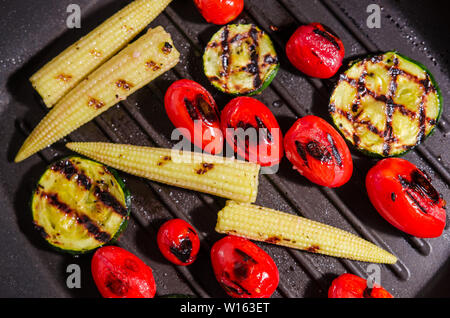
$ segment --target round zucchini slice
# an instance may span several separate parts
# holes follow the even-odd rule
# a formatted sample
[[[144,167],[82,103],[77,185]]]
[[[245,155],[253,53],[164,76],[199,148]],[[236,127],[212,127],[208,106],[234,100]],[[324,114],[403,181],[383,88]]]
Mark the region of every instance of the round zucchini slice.
[[[252,24],[231,24],[223,27],[215,33],[206,47],[203,57],[204,72],[209,81],[218,89],[223,92],[234,95],[254,95],[263,91],[271,82],[275,76],[279,68],[279,63],[277,55],[272,42],[268,35],[256,26]]]
[[[355,62],[341,76],[330,99],[329,110],[335,125],[348,140],[364,153],[379,157],[389,157],[402,155],[423,141],[434,129],[441,115],[443,102],[440,91],[430,72],[421,64],[395,52],[391,51],[380,55],[372,56]]]
[[[33,221],[35,226],[50,245],[61,251],[77,254],[84,253],[95,249],[107,243],[113,242],[125,228],[129,217],[130,195],[123,182],[114,170],[94,161],[75,156],[62,159],[50,165],[41,177],[32,195],[31,206]]]

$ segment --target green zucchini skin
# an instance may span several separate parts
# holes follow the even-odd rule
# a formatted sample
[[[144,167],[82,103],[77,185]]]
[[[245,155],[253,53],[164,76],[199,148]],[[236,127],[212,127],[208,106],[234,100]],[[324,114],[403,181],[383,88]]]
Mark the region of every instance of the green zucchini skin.
[[[443,110],[443,101],[440,89],[431,72],[422,64],[395,51],[390,51],[380,54],[373,54],[363,58],[351,61],[347,70],[342,74],[335,86],[330,99],[329,112],[334,125],[344,136],[348,142],[363,154],[374,158],[397,157],[403,156],[421,143],[434,132]],[[372,145],[377,146],[383,145],[383,150],[371,148],[366,145],[358,144],[362,125],[358,123],[351,123],[354,127],[353,134],[349,133],[349,125],[346,126],[342,123],[350,122],[360,115],[355,112],[345,110],[352,115],[345,120],[345,116],[336,114],[344,108],[355,104],[355,98],[344,102],[339,102],[339,98],[346,95],[351,96],[352,92],[341,88],[342,82],[347,82],[352,85],[357,84],[357,106],[360,101],[359,90],[363,87],[362,96],[368,92],[379,101],[388,95],[379,94],[378,89],[381,89],[383,84],[379,83],[370,89],[365,81],[366,75],[361,87],[360,79],[348,75],[357,75],[358,68],[363,66],[365,71],[367,71],[367,65],[377,67],[380,65],[387,68],[384,62],[386,61],[390,62],[390,58],[398,64],[393,63],[391,67],[400,72],[396,73],[398,74],[388,72],[390,80],[395,79],[388,84],[395,87],[389,103],[394,102],[393,113],[390,114],[389,127],[393,132],[389,141],[384,140],[380,143],[372,142]],[[396,101],[406,95],[402,95],[402,88],[414,96],[415,93],[424,91],[416,97],[421,99],[417,112],[409,108],[415,104],[406,102],[404,103]],[[411,122],[416,119],[419,131],[415,136],[414,132],[409,134],[408,130],[413,131],[415,127],[411,124],[409,127],[403,123],[399,124],[401,116],[395,113],[399,106],[403,115],[410,113],[408,116],[413,116]],[[365,124],[368,124],[367,129],[375,134],[386,133],[383,129],[376,125],[383,122],[378,122],[370,116],[363,115]],[[375,74],[376,78],[383,80],[389,81],[379,74]],[[415,83],[420,90],[408,89],[415,86],[407,86]],[[402,78],[402,81],[399,85],[397,76],[407,77],[407,79]],[[341,96],[337,93],[340,87],[345,94]],[[388,113],[386,110],[386,124],[388,121]],[[364,114],[365,105],[360,112]],[[337,100],[339,105],[337,108],[335,104]],[[384,101],[386,109],[388,101]],[[405,127],[405,135],[401,130]],[[374,88],[377,89],[376,93],[372,92]],[[429,111],[432,117],[427,117]],[[407,140],[409,142],[402,143],[403,140]],[[358,138],[355,140],[355,131]],[[382,127],[389,129],[387,125]],[[424,118],[421,123],[420,117]],[[395,123],[397,128],[395,134]],[[380,110],[380,115],[384,112]],[[384,144],[388,144],[387,148]],[[396,93],[400,90],[399,94]],[[422,112],[425,116],[421,115]]]
[[[251,96],[259,94],[266,88],[267,88],[275,77],[279,69],[279,63],[276,51],[271,40],[267,34],[255,25],[251,24],[229,24],[218,30],[212,37],[205,49],[203,56],[203,63],[204,73],[214,87],[223,92],[235,96]]]
[[[34,189],[30,198],[30,205],[32,221],[34,226],[40,233],[52,249],[58,252],[67,253],[73,255],[86,254],[106,244],[114,244],[127,227],[131,208],[131,194],[115,169],[106,166],[90,159],[79,156],[71,156],[69,157],[65,157],[48,165],[45,171],[41,176]],[[120,202],[123,208],[121,211],[120,219],[115,226],[108,239],[88,248],[78,249],[70,248],[63,245],[56,244],[49,239],[49,235],[44,227],[36,221],[35,212],[38,213],[34,204],[35,200],[42,200],[42,197],[38,198],[42,192],[42,187],[41,183],[43,179],[55,165],[67,161],[83,162],[85,164],[92,165],[104,169],[105,175],[109,175],[106,179],[113,182],[112,186],[120,195]],[[97,181],[104,179],[93,180],[91,188],[97,185]],[[67,179],[66,183],[70,183],[73,178]],[[93,177],[88,172],[87,177]],[[57,190],[55,194],[59,194]]]

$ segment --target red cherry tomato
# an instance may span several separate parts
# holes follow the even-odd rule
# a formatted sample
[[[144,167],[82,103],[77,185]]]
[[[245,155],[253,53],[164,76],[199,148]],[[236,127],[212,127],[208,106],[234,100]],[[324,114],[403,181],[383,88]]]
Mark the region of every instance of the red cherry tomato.
[[[113,246],[106,246],[98,249],[93,256],[91,264],[91,269],[94,281],[101,295],[106,298],[153,298],[156,291],[156,286],[151,268],[147,265],[135,255],[119,247]]]
[[[177,265],[188,265],[194,262],[197,256],[199,250],[200,244],[199,238],[197,233],[189,223],[181,219],[172,219],[163,224],[158,231],[157,236],[157,243],[160,250],[166,259]]]
[[[393,296],[383,288],[381,286],[374,284],[372,288],[368,288],[366,280],[358,276],[349,273],[345,273],[334,279],[328,291],[328,298],[393,298]]]
[[[269,298],[273,293],[277,287],[279,282],[279,274],[277,266],[269,255],[255,244],[248,240],[243,238],[232,236],[227,236],[214,244],[211,250],[211,257],[213,269],[217,280],[230,296],[236,298]]]
[[[258,163],[262,166],[271,166],[279,163],[283,155],[282,133],[275,117],[269,109],[261,102],[256,99],[249,97],[238,97],[233,99],[226,105],[221,114],[221,125],[226,138],[227,143],[232,146],[235,152],[242,157],[249,161]]]
[[[300,26],[294,33],[288,41],[286,47],[286,53],[289,60],[297,69],[310,76],[320,78],[328,78],[336,74],[341,65],[345,54],[344,47],[340,39],[329,32],[319,23],[312,23],[308,25]]]
[[[388,158],[380,161],[370,169],[366,177],[366,186],[369,198],[376,210],[390,223],[394,226],[403,231],[414,236],[425,238],[437,237],[441,235],[445,226],[446,221],[445,202],[437,191],[432,185],[428,176],[407,160],[398,158]]]
[[[224,25],[233,20],[241,13],[244,7],[244,0],[194,0],[195,3],[200,12],[207,22],[220,25]]]
[[[284,144],[286,156],[300,174],[304,176],[311,181],[320,185],[330,187],[338,187],[344,184],[350,179],[353,169],[353,164],[350,152],[344,140],[334,128],[324,120],[317,116],[309,115],[297,120],[284,137]]]
[[[209,92],[201,85],[191,80],[183,79],[175,82],[170,86],[166,92],[164,102],[166,111],[169,118],[175,127],[179,128],[182,134],[197,146],[208,152],[213,154],[220,153],[223,147],[223,136],[220,127],[219,111],[213,98]]]

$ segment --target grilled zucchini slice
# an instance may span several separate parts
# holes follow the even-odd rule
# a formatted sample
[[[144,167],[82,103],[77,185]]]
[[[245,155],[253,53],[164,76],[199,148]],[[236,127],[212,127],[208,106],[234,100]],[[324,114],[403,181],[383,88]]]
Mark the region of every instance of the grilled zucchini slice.
[[[32,195],[31,206],[33,221],[35,226],[50,245],[61,251],[77,254],[88,252],[105,244],[113,242],[125,228],[129,217],[130,195],[123,183],[114,170],[94,161],[75,156],[62,159],[50,165],[41,177]]]
[[[349,141],[364,153],[379,157],[389,157],[402,155],[423,141],[434,129],[441,115],[443,102],[440,91],[430,72],[423,65],[391,50],[383,54],[369,57],[355,62],[341,76],[330,99],[329,110],[335,125]]]
[[[279,63],[277,55],[271,40],[267,34],[256,26],[252,24],[231,24],[223,27],[215,33],[206,47],[203,57],[204,72],[209,81],[219,90],[232,95],[254,95],[263,91],[271,82],[275,76],[279,68]]]

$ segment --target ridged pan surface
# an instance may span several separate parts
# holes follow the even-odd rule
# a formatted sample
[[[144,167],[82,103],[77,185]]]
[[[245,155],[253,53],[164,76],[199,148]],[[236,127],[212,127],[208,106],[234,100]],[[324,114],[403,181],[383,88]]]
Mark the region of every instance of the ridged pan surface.
[[[37,178],[51,161],[69,153],[60,142],[19,164],[11,162],[25,137],[44,115],[46,111],[27,79],[46,62],[125,5],[127,1],[108,0],[98,1],[78,0],[81,10],[81,29],[68,29],[66,25],[68,0],[34,1],[20,0],[1,2],[0,69],[0,173],[0,252],[0,297],[99,297],[90,272],[90,255],[74,257],[51,251],[32,226],[28,200]],[[450,123],[445,102],[450,100],[450,78],[449,47],[448,20],[438,1],[424,4],[419,1],[376,1],[381,10],[380,28],[369,28],[366,23],[370,13],[366,8],[375,1],[245,0],[245,9],[237,21],[256,23],[271,36],[280,57],[281,67],[272,84],[257,98],[266,104],[276,116],[284,134],[298,117],[313,113],[330,121],[326,108],[335,81],[313,79],[305,76],[291,66],[284,54],[285,42],[299,24],[321,22],[334,31],[343,41],[346,51],[345,62],[369,54],[393,49],[422,63],[432,72],[442,91],[444,102],[443,116],[434,134],[418,147],[404,156],[431,176],[433,184],[446,200],[450,201],[450,141],[448,137]],[[299,175],[284,158],[276,175],[261,175],[257,204],[297,214],[353,232],[389,250],[400,259],[395,265],[377,265],[382,285],[396,297],[449,297],[450,289],[447,278],[450,273],[450,231],[447,227],[441,237],[433,239],[417,239],[402,233],[387,223],[371,206],[365,190],[364,180],[367,170],[377,162],[352,149],[355,168],[350,182],[335,190],[314,185]],[[221,236],[214,231],[217,211],[224,206],[225,200],[212,196],[163,185],[122,174],[132,195],[132,212],[128,227],[118,244],[136,254],[152,267],[157,285],[157,296],[176,293],[189,294],[205,297],[226,297],[213,275],[208,250]],[[162,25],[170,33],[181,56],[180,63],[173,69],[68,136],[65,141],[105,141],[169,147],[176,142],[171,140],[172,126],[163,108],[164,92],[173,81],[182,78],[193,79],[210,89],[221,108],[231,98],[214,90],[203,75],[201,57],[205,44],[220,26],[205,23],[191,1],[175,0],[150,26]],[[257,243],[272,256],[280,270],[280,285],[272,297],[325,297],[329,284],[339,274],[350,272],[364,277],[375,269],[371,264],[339,259],[266,244]],[[156,231],[163,222],[174,217],[185,218],[199,231],[202,247],[197,261],[189,267],[175,267],[163,258],[156,245]],[[67,288],[68,264],[78,264],[81,272],[81,288]]]

